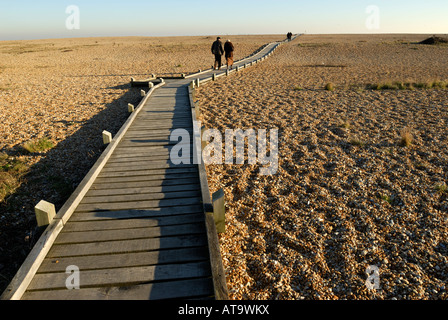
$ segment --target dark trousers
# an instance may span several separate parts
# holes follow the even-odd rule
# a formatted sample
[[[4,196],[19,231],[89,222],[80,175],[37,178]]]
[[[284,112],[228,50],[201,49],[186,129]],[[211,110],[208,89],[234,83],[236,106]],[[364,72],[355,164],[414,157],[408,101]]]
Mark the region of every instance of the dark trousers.
[[[218,54],[215,54],[215,61],[214,68],[216,69],[218,65],[218,69],[220,69],[222,65],[222,55]]]

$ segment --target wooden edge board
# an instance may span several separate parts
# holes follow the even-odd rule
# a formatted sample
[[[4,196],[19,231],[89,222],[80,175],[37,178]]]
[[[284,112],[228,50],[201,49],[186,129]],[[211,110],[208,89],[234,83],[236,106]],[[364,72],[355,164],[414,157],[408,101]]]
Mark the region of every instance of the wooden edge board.
[[[219,240],[213,215],[213,207],[206,174],[205,166],[202,160],[202,155],[198,165],[203,203],[205,217],[206,229],[210,259],[210,263],[212,275],[215,297],[216,300],[229,300],[225,274],[220,248]],[[193,138],[195,143],[193,143],[193,152],[199,156],[199,150],[201,150],[201,141],[200,130],[199,133],[195,131]],[[188,93],[189,93],[191,108],[193,125],[196,119],[195,105],[193,99],[193,93],[194,89],[188,86]]]
[[[33,277],[64,225],[73,213],[80,202],[91,186],[122,138],[154,91],[165,84],[165,81],[151,88],[139,104],[135,111],[128,119],[102,154],[91,169],[78,186],[57,214],[52,222],[46,229],[27,257],[10,283],[0,297],[0,300],[20,300],[30,283]]]

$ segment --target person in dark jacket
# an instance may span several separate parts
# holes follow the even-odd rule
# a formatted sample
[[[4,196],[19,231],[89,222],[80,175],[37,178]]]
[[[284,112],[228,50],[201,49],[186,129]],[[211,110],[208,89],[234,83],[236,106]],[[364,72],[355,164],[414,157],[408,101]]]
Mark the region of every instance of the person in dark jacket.
[[[234,46],[230,40],[227,40],[225,44],[224,45],[225,56],[227,65],[227,69],[232,69],[234,60],[233,61],[234,55],[233,57],[234,50]]]
[[[217,36],[217,40],[212,44],[211,50],[215,57],[214,69],[217,70],[215,69],[219,70],[221,68],[222,62],[222,58],[221,58],[224,52],[222,44],[223,43],[219,40],[222,38],[218,37]]]

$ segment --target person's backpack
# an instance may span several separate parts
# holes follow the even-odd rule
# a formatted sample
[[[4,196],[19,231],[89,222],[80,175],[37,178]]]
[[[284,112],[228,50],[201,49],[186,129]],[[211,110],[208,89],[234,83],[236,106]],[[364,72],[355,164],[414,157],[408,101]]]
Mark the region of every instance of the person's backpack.
[[[219,41],[215,41],[212,46],[212,53],[216,55],[217,54],[222,54],[221,47],[221,43]]]

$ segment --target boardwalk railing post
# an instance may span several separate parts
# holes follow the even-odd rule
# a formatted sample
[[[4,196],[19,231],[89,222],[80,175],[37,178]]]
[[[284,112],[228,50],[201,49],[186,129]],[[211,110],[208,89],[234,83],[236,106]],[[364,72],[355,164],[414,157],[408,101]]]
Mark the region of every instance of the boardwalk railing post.
[[[198,87],[199,89],[200,85],[200,79],[198,79],[200,78],[196,79],[196,87]]]
[[[201,150],[205,150],[204,149],[206,146],[206,141],[202,140],[202,138],[206,128],[204,127],[206,126],[202,126],[201,129]],[[198,114],[198,111],[196,111],[196,114]]]
[[[213,209],[213,215],[215,222],[216,228],[218,233],[225,233],[225,198],[224,191],[225,190],[221,189],[220,190],[214,193],[213,193],[212,197]]]
[[[215,81],[216,81],[216,76],[215,72],[212,76],[212,80]]]
[[[128,104],[128,109],[129,113],[131,113],[135,111],[135,109],[134,105],[130,104]]]
[[[103,131],[102,133],[103,139],[103,143],[106,144],[110,144],[112,141],[112,135],[111,133],[107,131]]]
[[[46,226],[50,224],[56,214],[55,207],[52,203],[47,202],[43,200],[41,200],[35,207],[35,213],[38,227]]]
[[[148,84],[150,89],[154,88],[154,83],[153,82],[149,82],[149,84]]]
[[[141,97],[145,97],[146,93],[144,90],[139,91],[141,92]]]

